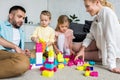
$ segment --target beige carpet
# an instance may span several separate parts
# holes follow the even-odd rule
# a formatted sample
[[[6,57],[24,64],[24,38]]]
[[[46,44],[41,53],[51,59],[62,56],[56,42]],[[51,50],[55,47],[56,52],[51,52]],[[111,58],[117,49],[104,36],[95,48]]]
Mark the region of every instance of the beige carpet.
[[[109,71],[99,64],[97,63],[94,67],[94,71],[98,71],[99,75],[98,77],[94,77],[88,76],[90,77],[86,77],[82,74],[84,74],[84,71],[79,71],[75,69],[77,67],[75,66],[69,67],[67,66],[63,69],[58,69],[57,72],[55,72],[54,76],[50,78],[48,78],[41,76],[41,74],[39,70],[37,69],[27,71],[25,74],[18,77],[11,78],[5,79],[0,79],[1,80],[120,80],[120,74],[113,73]],[[116,66],[120,67],[120,60],[116,63],[119,64]]]

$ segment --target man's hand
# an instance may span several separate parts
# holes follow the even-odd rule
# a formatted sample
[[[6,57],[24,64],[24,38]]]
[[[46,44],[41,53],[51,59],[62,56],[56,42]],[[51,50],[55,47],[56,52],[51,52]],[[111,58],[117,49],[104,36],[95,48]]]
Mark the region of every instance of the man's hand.
[[[18,53],[23,53],[23,50],[17,46],[15,46],[15,51]]]

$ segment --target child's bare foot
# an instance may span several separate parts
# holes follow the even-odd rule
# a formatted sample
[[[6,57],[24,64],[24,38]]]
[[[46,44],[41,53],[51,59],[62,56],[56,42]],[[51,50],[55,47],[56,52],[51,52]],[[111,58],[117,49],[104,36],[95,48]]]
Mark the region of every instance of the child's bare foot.
[[[115,73],[119,73],[120,75],[120,68],[113,68],[111,71]]]

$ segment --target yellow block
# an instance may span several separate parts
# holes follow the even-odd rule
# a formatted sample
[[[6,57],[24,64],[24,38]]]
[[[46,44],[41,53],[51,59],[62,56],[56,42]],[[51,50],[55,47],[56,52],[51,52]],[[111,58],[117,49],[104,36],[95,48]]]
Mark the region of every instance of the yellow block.
[[[50,57],[54,57],[54,53],[53,50],[50,50],[48,53],[49,58]]]
[[[51,71],[46,70],[42,71],[42,76],[48,77],[52,77],[54,75],[54,71]]]
[[[87,76],[85,77],[90,76],[90,71],[85,71],[85,74],[83,75]]]
[[[40,38],[39,41],[39,42],[44,43],[45,42],[44,39]]]
[[[64,62],[64,59],[62,54],[60,52],[58,55],[57,53],[57,58],[58,62]]]
[[[79,66],[75,69],[80,70],[84,70],[84,66]]]
[[[58,69],[60,69],[64,68],[64,64],[60,63],[62,64],[58,64]]]

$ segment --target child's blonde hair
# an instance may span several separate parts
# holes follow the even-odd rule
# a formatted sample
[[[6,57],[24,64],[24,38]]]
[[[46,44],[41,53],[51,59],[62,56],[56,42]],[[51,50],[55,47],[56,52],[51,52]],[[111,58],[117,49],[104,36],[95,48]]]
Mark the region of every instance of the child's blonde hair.
[[[57,21],[57,26],[55,30],[56,31],[60,31],[59,25],[62,24],[66,23],[67,21],[69,25],[69,22],[70,24],[69,19],[67,15],[63,15],[59,16],[59,17]]]
[[[109,7],[109,8],[113,9],[113,5],[109,2],[106,0],[99,0],[102,5],[105,6]],[[98,0],[88,0],[94,2]],[[83,0],[85,1],[87,0]]]
[[[51,13],[49,11],[45,10],[43,10],[40,15],[41,17],[41,15],[45,15],[49,17],[50,21],[51,19]]]

